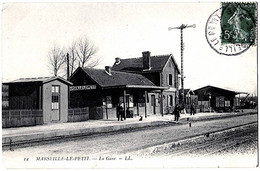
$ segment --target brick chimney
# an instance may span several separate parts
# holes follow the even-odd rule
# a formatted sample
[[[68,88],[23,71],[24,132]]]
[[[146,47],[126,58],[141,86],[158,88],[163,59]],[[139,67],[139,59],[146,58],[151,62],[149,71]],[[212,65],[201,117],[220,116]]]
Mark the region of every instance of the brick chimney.
[[[105,66],[105,72],[109,75],[111,76],[112,75],[111,72],[111,66]]]
[[[142,52],[142,54],[143,58],[142,56],[143,60],[143,69],[148,69],[148,71],[151,67],[151,57],[150,56],[151,52],[149,51],[146,51]]]
[[[119,57],[116,57],[115,60],[115,64],[117,65],[121,63],[119,62],[121,62]]]

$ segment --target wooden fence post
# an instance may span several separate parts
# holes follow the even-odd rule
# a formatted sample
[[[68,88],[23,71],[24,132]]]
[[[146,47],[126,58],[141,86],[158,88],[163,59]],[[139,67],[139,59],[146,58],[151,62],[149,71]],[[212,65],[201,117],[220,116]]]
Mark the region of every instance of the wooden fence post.
[[[9,143],[10,147],[10,151],[14,151],[12,147],[12,139],[10,139]]]
[[[74,111],[76,110],[72,110],[73,112],[72,118],[72,122],[74,122]]]
[[[9,116],[8,121],[9,119],[8,126],[11,127],[12,127],[11,120],[11,111],[9,109],[8,114],[8,118]]]
[[[35,114],[36,113],[33,114],[32,110],[30,111],[33,116],[34,114],[35,124],[36,125],[37,125],[37,121],[35,120],[37,120],[37,116],[38,112],[34,111],[37,113]]]
[[[85,120],[84,119],[84,115],[82,114],[84,109],[85,108],[81,108],[79,112],[80,120],[81,121]]]
[[[81,118],[81,108],[78,109],[77,121],[76,122],[80,120]]]
[[[9,123],[11,120],[11,111],[9,109],[8,111]]]
[[[23,119],[22,118],[21,114],[22,115],[21,113],[23,112],[20,110],[19,111],[19,120]]]
[[[90,109],[91,108],[87,107],[87,120],[89,120],[89,115]]]
[[[19,120],[20,122],[19,123],[21,127],[22,125],[22,110],[19,110]]]

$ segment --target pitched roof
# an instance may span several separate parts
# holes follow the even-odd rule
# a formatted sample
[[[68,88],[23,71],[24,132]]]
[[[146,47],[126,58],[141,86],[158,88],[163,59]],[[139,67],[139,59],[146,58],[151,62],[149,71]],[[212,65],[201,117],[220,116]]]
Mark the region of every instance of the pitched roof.
[[[134,58],[120,59],[120,63],[118,64],[115,63],[112,67],[112,70],[119,71],[130,71],[139,73],[147,72],[151,72],[162,71],[163,69],[170,57],[172,57],[172,58],[177,69],[180,74],[180,71],[177,64],[172,55],[173,54],[167,54],[169,55],[165,55],[151,56],[151,68],[152,69],[143,71],[143,62],[142,57]]]
[[[207,86],[205,86],[195,90],[193,91],[196,93],[201,90],[205,89],[209,89],[222,91],[235,94],[239,94],[242,92],[238,92],[226,89],[213,86],[209,85]]]
[[[98,84],[102,87],[125,86],[128,85],[151,86],[155,86],[150,80],[143,76],[138,74],[129,73],[117,71],[111,71],[111,75],[108,75],[105,71],[104,69],[83,68],[82,68],[85,73],[90,77]]]
[[[58,80],[57,79],[66,84],[68,84],[72,85],[72,83],[68,81],[61,77],[57,76],[55,78],[55,76],[53,77],[42,77],[26,78],[22,78],[8,82],[5,84],[20,83],[40,83],[44,84],[54,80]]]

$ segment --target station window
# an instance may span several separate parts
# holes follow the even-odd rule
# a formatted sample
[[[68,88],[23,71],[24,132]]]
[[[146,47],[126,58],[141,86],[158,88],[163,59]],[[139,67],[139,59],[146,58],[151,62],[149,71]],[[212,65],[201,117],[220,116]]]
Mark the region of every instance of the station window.
[[[168,97],[168,106],[173,106],[173,97],[174,96],[170,95]]]
[[[225,100],[225,107],[230,107],[230,101],[229,100]]]
[[[52,110],[58,110],[59,108],[59,104],[60,90],[60,86],[56,85],[53,85],[52,88]]]
[[[174,96],[170,95],[170,106],[173,106],[173,97]]]
[[[172,85],[172,74],[169,74],[169,85]]]
[[[9,107],[9,86],[7,85],[2,85],[2,109],[8,109]]]

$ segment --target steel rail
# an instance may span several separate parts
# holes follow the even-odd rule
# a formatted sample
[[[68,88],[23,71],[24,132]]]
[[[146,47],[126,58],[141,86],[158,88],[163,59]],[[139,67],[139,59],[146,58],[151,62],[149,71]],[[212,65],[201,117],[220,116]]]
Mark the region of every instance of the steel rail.
[[[209,147],[213,145],[218,144],[224,140],[230,139],[234,137],[241,136],[239,135],[247,134],[255,132],[254,128],[253,130],[248,131],[248,130],[237,133],[233,133],[232,135],[228,135],[220,138],[214,139],[216,140],[210,140],[206,142],[190,147],[174,151],[173,152],[174,154],[171,153],[171,154],[160,155],[160,157],[172,157],[187,153],[188,152],[193,151],[207,147]],[[236,142],[222,148],[220,148],[216,150],[213,152],[211,153],[216,153],[225,149],[229,148],[238,144],[239,142]],[[246,125],[242,125],[240,128],[247,126],[254,125],[256,125],[256,123],[250,123]],[[247,139],[246,141],[253,140],[251,139]],[[240,142],[242,143],[245,143],[245,141]],[[204,154],[206,155],[210,155],[210,153],[208,154]],[[233,129],[232,127],[230,130]],[[238,128],[240,127],[235,127]]]
[[[224,147],[216,150],[210,153],[206,154],[206,156],[212,155],[225,150],[235,146],[238,145],[246,143],[252,140],[255,140],[255,138],[248,138],[250,139],[246,139],[242,141],[233,143],[229,145],[227,145]]]

